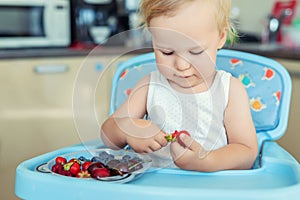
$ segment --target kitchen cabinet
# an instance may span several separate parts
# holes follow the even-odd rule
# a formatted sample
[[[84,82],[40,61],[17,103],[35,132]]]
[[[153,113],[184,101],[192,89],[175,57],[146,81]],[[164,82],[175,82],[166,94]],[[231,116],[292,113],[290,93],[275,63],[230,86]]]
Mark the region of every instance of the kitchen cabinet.
[[[282,146],[288,151],[300,162],[300,144],[299,146],[300,138],[300,102],[299,104],[300,96],[300,60],[278,59],[276,60],[281,63],[289,72],[291,76],[292,80],[292,93],[290,111],[289,117],[289,121],[286,133],[285,134],[278,142],[281,146]]]
[[[80,90],[77,97],[85,103],[85,100],[89,98],[95,98],[95,115],[99,125],[108,116],[111,78],[118,64],[132,56],[134,54],[122,56],[119,59],[117,55],[109,54],[102,55],[100,54],[96,56],[83,56],[49,57],[28,58],[0,59],[0,160],[0,182],[1,188],[0,199],[17,199],[14,194],[15,169],[20,162],[44,153],[63,147],[78,143],[93,137],[99,137],[98,133],[94,131],[83,133],[79,131],[74,120],[73,95],[77,90],[78,77],[87,70],[86,77],[80,86]],[[299,117],[300,113],[300,104],[298,103],[300,98],[300,60],[276,59],[287,68],[291,75],[293,84],[293,91],[292,96],[289,122],[286,134],[279,140],[279,144],[289,151],[300,162],[300,147],[298,143],[300,139],[298,132],[300,129]],[[96,85],[91,84],[88,80],[93,80]],[[81,112],[81,107],[75,110]],[[88,125],[89,118],[86,119]]]
[[[73,118],[73,94],[76,78],[81,69],[88,69],[90,73],[87,79],[101,77],[96,83],[95,100],[96,115],[99,125],[108,115],[111,78],[114,71],[119,62],[129,57],[130,55],[115,59],[117,55],[101,55],[98,56],[43,58],[0,59],[0,132],[0,184],[1,186],[0,199],[16,199],[14,192],[15,169],[20,162],[44,153],[63,147],[78,143],[87,138],[77,131],[75,122]],[[89,137],[99,137],[99,133],[94,132],[90,133]],[[106,66],[110,66],[108,70],[104,70]],[[81,91],[83,95],[87,91]],[[86,98],[91,98],[88,94]]]

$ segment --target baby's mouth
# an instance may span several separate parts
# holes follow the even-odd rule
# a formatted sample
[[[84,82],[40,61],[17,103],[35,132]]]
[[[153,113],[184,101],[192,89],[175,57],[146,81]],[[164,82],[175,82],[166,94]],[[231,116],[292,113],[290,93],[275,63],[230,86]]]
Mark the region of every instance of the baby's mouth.
[[[176,77],[184,79],[190,78],[192,75],[175,75]]]

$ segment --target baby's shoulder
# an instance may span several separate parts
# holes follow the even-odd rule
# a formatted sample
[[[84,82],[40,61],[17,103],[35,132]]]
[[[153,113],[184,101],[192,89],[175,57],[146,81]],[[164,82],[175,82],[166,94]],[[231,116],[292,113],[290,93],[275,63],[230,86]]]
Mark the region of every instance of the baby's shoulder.
[[[148,89],[150,81],[150,74],[149,74],[145,76],[138,81],[134,88],[135,89]]]
[[[231,76],[230,79],[230,88],[240,91],[238,90],[245,90],[245,88],[241,81],[237,78],[233,76]]]
[[[233,76],[231,76],[230,79],[229,95],[229,99],[247,99],[248,97],[248,95],[246,89],[243,84],[240,80]]]

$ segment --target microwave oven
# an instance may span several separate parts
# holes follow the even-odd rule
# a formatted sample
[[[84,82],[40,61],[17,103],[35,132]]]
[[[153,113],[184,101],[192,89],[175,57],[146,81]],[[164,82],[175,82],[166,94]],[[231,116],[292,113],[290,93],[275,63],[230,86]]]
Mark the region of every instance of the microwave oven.
[[[71,43],[70,22],[70,4],[69,0],[0,0],[0,48],[18,48],[41,47],[67,46]]]

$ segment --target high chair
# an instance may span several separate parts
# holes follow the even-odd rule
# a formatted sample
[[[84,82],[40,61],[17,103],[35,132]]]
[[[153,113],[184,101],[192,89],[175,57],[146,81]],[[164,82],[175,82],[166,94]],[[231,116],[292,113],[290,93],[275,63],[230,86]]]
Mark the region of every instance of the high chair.
[[[218,53],[216,67],[229,72],[243,83],[248,93],[249,103],[257,134],[259,145],[259,154],[251,170],[227,170],[208,173],[182,170],[178,169],[152,169],[136,180],[125,184],[115,184],[96,181],[88,181],[80,179],[73,179],[40,173],[34,170],[38,164],[45,162],[60,154],[79,150],[84,148],[82,144],[71,146],[36,157],[22,163],[18,166],[16,176],[16,194],[20,197],[26,199],[47,199],[54,196],[70,199],[106,198],[115,199],[153,199],[158,200],[173,199],[261,199],[298,199],[300,194],[300,166],[293,156],[281,147],[276,142],[285,132],[287,126],[292,86],[290,76],[284,67],[275,61],[258,55],[230,50],[220,50]],[[124,102],[131,90],[138,80],[156,69],[154,53],[148,53],[130,59],[119,66],[113,78],[110,111],[110,115]],[[97,148],[100,144],[91,143],[89,148]]]

